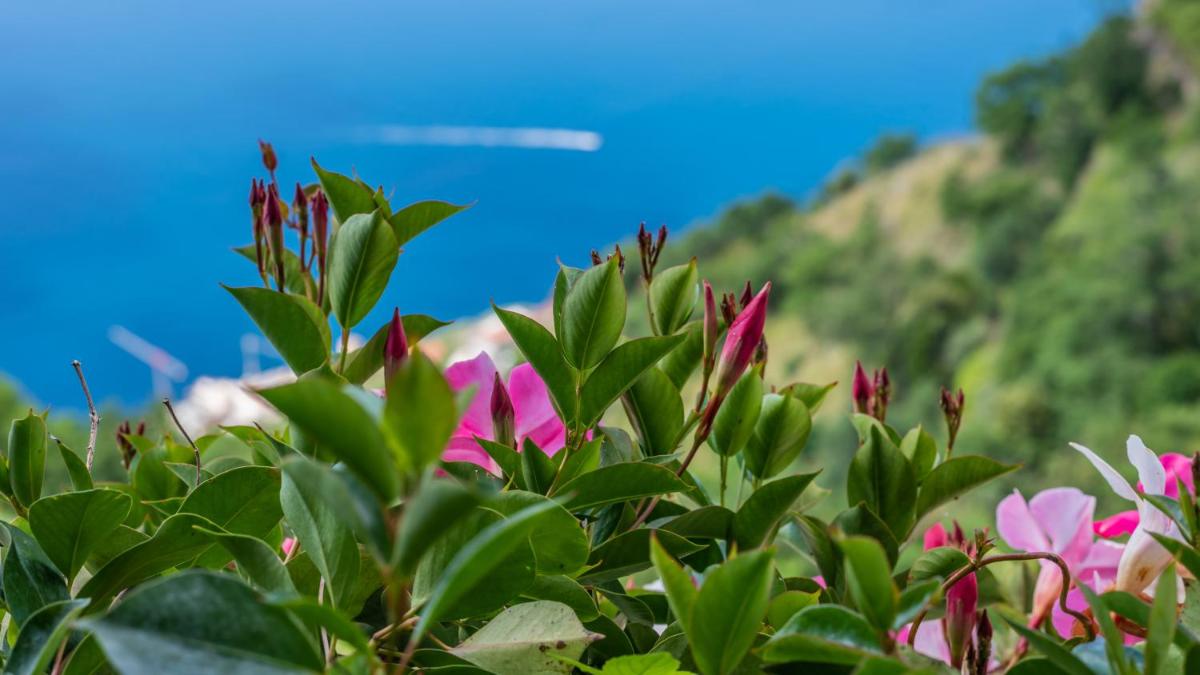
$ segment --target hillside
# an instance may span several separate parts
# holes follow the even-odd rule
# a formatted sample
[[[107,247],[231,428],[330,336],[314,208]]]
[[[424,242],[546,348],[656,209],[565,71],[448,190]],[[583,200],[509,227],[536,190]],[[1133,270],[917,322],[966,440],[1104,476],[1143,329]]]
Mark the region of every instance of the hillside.
[[[1140,433],[1156,450],[1189,452],[1200,447],[1200,254],[1200,119],[1190,95],[1193,57],[1200,45],[1177,42],[1198,35],[1196,13],[1165,1],[1151,4],[1140,19],[1112,18],[1076,48],[1040,62],[1021,63],[987,78],[977,94],[977,119],[984,136],[916,147],[910,138],[887,136],[803,205],[773,194],[734,205],[710,223],[700,223],[674,244],[671,263],[699,255],[702,274],[723,290],[774,279],[770,366],[779,380],[848,381],[855,357],[871,367],[887,365],[898,390],[893,414],[903,426],[921,421],[941,431],[936,395],[941,384],[964,387],[969,410],[961,442],[980,452],[1026,461],[1030,468],[1016,478],[1025,488],[1055,483],[1057,465],[1076,461],[1066,453],[1067,440],[1082,440],[1116,457],[1127,433]],[[849,429],[826,428],[816,438],[817,454],[841,453],[852,439]],[[841,387],[835,404],[849,406],[849,387]]]

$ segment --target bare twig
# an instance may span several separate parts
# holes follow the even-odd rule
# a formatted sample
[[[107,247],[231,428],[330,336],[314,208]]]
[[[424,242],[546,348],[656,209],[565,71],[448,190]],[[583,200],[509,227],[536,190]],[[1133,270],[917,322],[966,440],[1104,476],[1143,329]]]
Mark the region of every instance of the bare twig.
[[[1035,552],[1031,553],[1005,554],[976,560],[958,570],[942,584],[943,595],[961,579],[992,563],[1041,559],[1050,561],[1059,567],[1063,579],[1059,596],[1059,605],[1062,610],[1080,622],[1085,631],[1087,642],[1096,638],[1092,622],[1085,614],[1067,606],[1067,601],[1071,580],[1069,568],[1063,559],[1056,554],[1045,552]],[[928,611],[928,606],[913,619],[907,639],[908,646],[913,646],[917,632]]]
[[[90,474],[93,464],[100,419],[87,383],[83,373],[80,360],[73,360],[72,365],[80,382],[89,410],[90,427],[86,453],[85,465]]]
[[[168,411],[178,429],[190,445],[194,452],[194,460],[196,475],[196,485],[200,484],[202,476],[201,471],[201,461],[199,449],[182,425],[169,399],[165,397],[162,402]]]

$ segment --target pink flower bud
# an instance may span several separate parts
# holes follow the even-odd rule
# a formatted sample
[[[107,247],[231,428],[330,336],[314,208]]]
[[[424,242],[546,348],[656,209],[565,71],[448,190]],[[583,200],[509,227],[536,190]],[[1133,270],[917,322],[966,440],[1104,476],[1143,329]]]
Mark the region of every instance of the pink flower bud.
[[[852,397],[855,411],[859,413],[866,414],[870,412],[871,408],[871,401],[874,395],[874,387],[871,380],[867,375],[860,362],[856,361],[855,370],[852,383]]]
[[[265,219],[267,224],[271,254],[275,264],[275,271],[277,290],[284,293],[286,280],[284,250],[283,220],[279,194],[276,185],[272,184],[267,191],[265,210]]]
[[[934,548],[943,547],[948,544],[948,538],[947,533],[943,525],[937,522],[925,531],[923,544],[924,550],[928,551]]]
[[[947,645],[951,655],[951,665],[955,668],[961,668],[975,625],[979,593],[976,575],[972,573],[955,583],[946,593],[946,613],[943,626]]]
[[[394,374],[409,356],[407,339],[399,312],[397,307],[394,312],[389,328],[384,348],[384,359],[385,381],[390,381]]]
[[[490,405],[490,411],[493,427],[493,434],[495,442],[511,447],[515,446],[515,410],[507,389],[498,372],[494,376]]]
[[[762,338],[765,324],[767,305],[771,285],[769,281],[737,316],[729,327],[717,368],[717,379],[714,400],[719,401],[725,397],[752,361]]]
[[[322,189],[318,188],[311,199],[311,211],[314,228],[313,234],[314,240],[314,247],[317,257],[319,279],[318,304],[323,305],[324,301],[324,295],[328,241],[328,214],[329,204],[327,198]]]
[[[716,345],[719,335],[719,322],[714,293],[710,284],[707,280],[703,282],[704,296],[703,337],[703,362],[704,372],[710,374],[715,365],[716,351]]]

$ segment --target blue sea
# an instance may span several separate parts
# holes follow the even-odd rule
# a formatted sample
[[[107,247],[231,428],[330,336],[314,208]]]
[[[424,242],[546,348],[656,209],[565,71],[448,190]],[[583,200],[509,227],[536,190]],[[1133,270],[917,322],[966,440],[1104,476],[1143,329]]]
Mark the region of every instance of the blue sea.
[[[489,303],[540,300],[548,291],[557,258],[581,265],[590,251],[631,235],[640,221],[680,229],[711,216],[733,200],[773,189],[804,198],[839,164],[886,131],[914,131],[925,143],[972,131],[972,96],[982,76],[1024,58],[1037,58],[1075,43],[1122,3],[1075,0],[1007,0],[1000,2],[849,0],[816,3],[792,0],[688,1],[447,0],[440,2],[203,2],[42,0],[4,5],[0,19],[0,369],[42,403],[72,410],[83,406],[70,361],[81,359],[98,399],[136,406],[151,397],[150,371],[108,340],[110,326],[122,325],[185,363],[190,375],[237,375],[243,366],[238,340],[254,327],[217,283],[254,284],[257,276],[230,248],[251,240],[246,197],[251,176],[262,175],[256,140],[268,139],[279,151],[281,182],[310,181],[309,157],[393,191],[393,204],[432,197],[477,205],[408,245],[379,309],[364,326],[372,329],[392,307],[450,318],[478,313]]]

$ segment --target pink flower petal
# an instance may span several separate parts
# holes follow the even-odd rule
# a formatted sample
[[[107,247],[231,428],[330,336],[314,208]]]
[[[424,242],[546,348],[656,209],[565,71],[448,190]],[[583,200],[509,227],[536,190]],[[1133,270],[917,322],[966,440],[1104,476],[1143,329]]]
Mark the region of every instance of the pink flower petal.
[[[1002,539],[1012,548],[1022,551],[1047,551],[1049,544],[1041,528],[1040,524],[1030,511],[1029,507],[1019,492],[1015,490],[1013,494],[1005,498],[998,504],[996,517],[997,529]]]
[[[1192,461],[1191,457],[1176,453],[1165,453],[1159,457],[1161,463],[1167,474],[1165,490],[1166,496],[1177,500],[1179,495],[1176,478],[1180,478],[1189,491],[1194,493],[1195,489],[1192,472]]]
[[[1093,539],[1091,528],[1096,499],[1075,488],[1064,487],[1048,489],[1038,493],[1028,503],[1029,512],[1038,524],[1040,530],[1048,535],[1051,551],[1063,557],[1069,566],[1073,566],[1085,557]]]
[[[553,456],[565,446],[566,429],[557,417],[553,417],[538,427],[530,430],[523,436],[517,436],[523,445],[524,438],[528,438],[549,456]]]
[[[1131,534],[1137,526],[1139,521],[1138,510],[1127,510],[1093,523],[1093,530],[1098,536],[1109,539]]]
[[[546,385],[530,364],[524,363],[515,367],[509,375],[507,386],[512,400],[516,418],[515,431],[518,438],[522,438],[530,434],[533,430],[541,427],[551,420],[559,421],[550,399]]]
[[[494,475],[501,476],[501,471],[495,462],[472,437],[455,436],[451,439],[446,449],[442,454],[442,460],[446,462],[466,462],[478,465]]]
[[[467,437],[478,436],[491,440],[493,436],[492,422],[490,411],[490,401],[496,368],[490,356],[484,351],[474,358],[454,363],[446,369],[445,376],[452,389],[457,392],[475,386],[475,392],[468,410],[460,422],[454,435]]]
[[[939,522],[928,528],[924,534],[923,541],[923,547],[926,552],[932,549],[946,546],[948,542],[947,534],[944,526]]]

